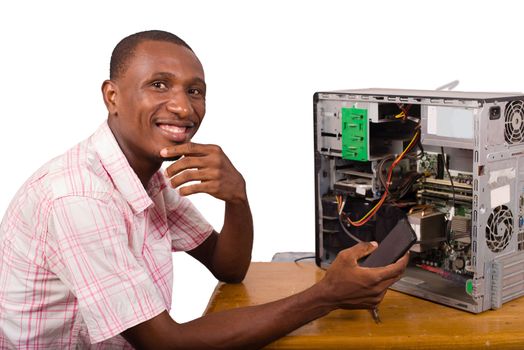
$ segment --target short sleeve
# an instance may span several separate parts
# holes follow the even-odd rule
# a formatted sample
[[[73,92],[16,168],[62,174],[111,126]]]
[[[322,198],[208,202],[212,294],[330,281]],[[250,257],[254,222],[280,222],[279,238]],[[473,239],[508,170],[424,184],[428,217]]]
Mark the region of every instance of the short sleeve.
[[[168,187],[164,191],[164,196],[166,205],[167,217],[172,243],[172,251],[188,251],[195,248],[208,238],[213,231],[213,228],[188,198],[180,195],[178,191]]]
[[[139,262],[131,250],[125,222],[122,214],[113,206],[103,201],[87,197],[71,196],[58,199],[53,202],[48,224],[48,231],[45,250],[52,253],[47,258],[51,269],[77,298],[79,310],[87,327],[92,344],[115,336],[129,328],[152,318],[166,309],[162,298],[144,267]]]

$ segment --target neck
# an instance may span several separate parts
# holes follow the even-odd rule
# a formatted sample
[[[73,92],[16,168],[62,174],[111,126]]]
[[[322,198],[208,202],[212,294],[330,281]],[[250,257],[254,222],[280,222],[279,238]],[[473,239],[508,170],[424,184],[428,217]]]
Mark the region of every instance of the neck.
[[[142,156],[123,141],[123,139],[114,126],[109,118],[108,124],[118,144],[125,156],[127,160],[131,167],[138,177],[142,184],[145,190],[151,178],[160,168],[162,164],[162,161],[156,161],[151,159],[144,155]]]
[[[131,167],[137,175],[143,186],[146,190],[149,182],[153,175],[160,169],[161,163],[152,165],[151,162],[136,160],[138,159],[128,156],[125,150],[121,147]]]

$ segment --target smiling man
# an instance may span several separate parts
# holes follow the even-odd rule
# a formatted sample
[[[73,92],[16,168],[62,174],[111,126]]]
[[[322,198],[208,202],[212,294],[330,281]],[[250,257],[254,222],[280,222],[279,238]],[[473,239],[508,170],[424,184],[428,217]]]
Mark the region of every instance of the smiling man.
[[[147,31],[128,36],[116,46],[111,57],[110,78],[102,84],[103,98],[108,110],[108,118],[91,137],[44,165],[25,183],[11,203],[0,226],[0,349],[145,348],[154,349],[255,348],[260,347],[310,321],[338,308],[371,308],[381,301],[388,286],[397,280],[405,267],[407,258],[385,268],[369,269],[358,267],[357,260],[371,252],[376,245],[362,244],[342,252],[321,281],[305,291],[273,303],[208,315],[181,325],[169,317],[172,286],[172,251],[185,251],[205,265],[220,281],[237,283],[243,279],[249,266],[253,237],[253,228],[244,179],[217,145],[192,144],[191,140],[204,118],[206,86],[202,65],[190,47],[175,35],[161,31]],[[206,193],[225,202],[224,226],[218,234],[185,197],[195,193]],[[159,170],[164,160],[176,160],[164,173]]]

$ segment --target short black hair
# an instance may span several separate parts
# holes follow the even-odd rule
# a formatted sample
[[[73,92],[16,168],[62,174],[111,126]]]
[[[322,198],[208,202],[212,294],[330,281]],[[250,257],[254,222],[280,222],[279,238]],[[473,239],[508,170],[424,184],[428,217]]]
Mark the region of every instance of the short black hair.
[[[177,36],[169,32],[158,30],[150,30],[136,33],[126,37],[119,42],[115,47],[112,53],[110,63],[110,79],[113,80],[117,79],[125,72],[129,58],[133,56],[138,45],[145,41],[160,41],[173,43],[185,47],[190,50],[193,51],[189,45],[183,40]]]

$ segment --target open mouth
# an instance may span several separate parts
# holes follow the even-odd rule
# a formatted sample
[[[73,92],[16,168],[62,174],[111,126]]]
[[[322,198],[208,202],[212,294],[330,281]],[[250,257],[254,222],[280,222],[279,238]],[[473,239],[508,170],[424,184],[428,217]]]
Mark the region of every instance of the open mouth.
[[[185,126],[178,126],[170,124],[158,123],[156,124],[164,135],[166,137],[171,141],[176,142],[182,142],[186,141],[190,131],[191,127]]]

